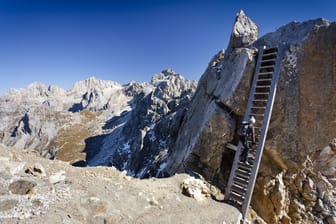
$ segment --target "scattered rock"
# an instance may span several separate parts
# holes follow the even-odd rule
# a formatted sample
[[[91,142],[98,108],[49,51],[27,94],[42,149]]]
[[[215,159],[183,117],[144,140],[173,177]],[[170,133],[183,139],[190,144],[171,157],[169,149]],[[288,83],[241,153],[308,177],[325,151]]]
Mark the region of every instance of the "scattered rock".
[[[36,163],[34,164],[30,167],[25,170],[25,172],[34,176],[38,176],[42,177],[46,176],[46,174],[45,170],[41,164],[40,163]]]
[[[32,201],[32,205],[35,207],[40,207],[43,203],[38,199],[36,199]]]
[[[316,201],[316,192],[317,194],[315,187],[316,189],[316,186],[311,178],[308,178],[307,181],[304,182],[303,187],[302,194],[305,199],[311,201]]]
[[[282,224],[291,224],[292,222],[291,223],[291,219],[288,215],[284,215],[281,221],[282,221]]]
[[[22,171],[26,163],[24,162],[13,161],[9,161],[9,158],[7,157],[3,157],[1,158],[0,159],[0,171],[4,172],[4,171],[8,170],[11,175],[14,175]]]
[[[49,177],[49,181],[51,184],[55,184],[65,180],[66,178],[66,174],[65,176],[66,172],[64,171],[60,171],[54,174]]]
[[[189,178],[184,180],[182,184],[181,183],[181,188],[184,194],[197,200],[198,201],[203,201],[211,195],[211,191],[208,187],[205,182],[199,179],[193,178],[195,177],[191,177]]]
[[[0,196],[3,195],[4,195],[8,194],[8,190],[2,183],[0,186]]]
[[[156,200],[154,196],[153,195],[151,199],[148,199],[149,204],[153,206],[159,206],[159,202]]]
[[[18,201],[17,200],[9,199],[8,200],[4,200],[0,201],[0,211],[4,211],[9,210],[15,207],[18,203]]]
[[[329,144],[329,146],[333,149],[331,150],[336,151],[336,138],[332,139],[332,140]]]
[[[16,194],[23,195],[31,193],[33,189],[37,184],[36,183],[32,181],[26,180],[21,179],[21,180],[14,181],[14,182],[9,185],[8,189],[11,193]]]
[[[107,211],[107,203],[97,197],[83,197],[85,198],[81,198],[81,211],[82,213],[89,223],[97,223],[98,220],[102,221],[101,218]]]
[[[313,154],[314,164],[315,168],[324,175],[328,177],[328,179],[331,179],[335,177],[336,175],[336,151],[332,149],[332,144],[329,144],[329,145],[325,147],[321,150],[316,152]]]
[[[336,217],[334,216],[329,216],[331,217],[327,217],[326,220],[327,224],[336,224]]]
[[[318,199],[316,204],[314,208],[317,212],[322,212],[324,210],[324,206],[322,200],[320,199]]]
[[[324,194],[328,191],[329,185],[328,187],[328,182],[326,180],[322,180],[318,182],[316,186],[318,194],[319,199],[320,198],[324,198]]]

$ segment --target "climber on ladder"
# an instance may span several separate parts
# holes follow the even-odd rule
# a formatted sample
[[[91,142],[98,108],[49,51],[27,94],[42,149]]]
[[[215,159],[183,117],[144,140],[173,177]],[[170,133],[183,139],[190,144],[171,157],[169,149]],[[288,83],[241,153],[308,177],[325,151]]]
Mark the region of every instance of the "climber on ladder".
[[[241,155],[240,155],[244,163],[248,163],[248,155],[250,146],[249,142],[250,138],[252,140],[252,144],[251,146],[256,144],[255,140],[254,125],[256,121],[254,117],[255,116],[251,116],[249,121],[243,121],[241,124],[239,134],[239,139],[243,146],[243,150]]]

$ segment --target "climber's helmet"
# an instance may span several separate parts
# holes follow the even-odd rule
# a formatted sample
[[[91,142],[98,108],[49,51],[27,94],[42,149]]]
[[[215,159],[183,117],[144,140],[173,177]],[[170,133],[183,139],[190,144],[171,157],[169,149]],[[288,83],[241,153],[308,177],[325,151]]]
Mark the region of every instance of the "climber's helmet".
[[[249,122],[251,124],[255,124],[256,122],[256,120],[254,116],[251,116]]]

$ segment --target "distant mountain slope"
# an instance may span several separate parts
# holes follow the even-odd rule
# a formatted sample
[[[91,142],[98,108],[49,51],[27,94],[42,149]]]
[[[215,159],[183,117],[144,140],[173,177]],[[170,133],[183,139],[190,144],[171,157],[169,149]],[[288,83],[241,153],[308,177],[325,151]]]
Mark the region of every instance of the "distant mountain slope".
[[[119,169],[128,171],[130,175],[141,177],[148,175],[157,175],[152,168],[158,159],[162,159],[177,132],[178,125],[196,88],[196,83],[185,79],[171,69],[167,69],[158,74],[154,75],[150,83],[138,83],[132,82],[126,85],[122,85],[108,80],[99,80],[94,77],[75,83],[71,89],[67,91],[57,86],[46,87],[43,83],[34,83],[23,89],[12,89],[0,98],[0,142],[8,146],[19,148],[37,150],[42,156],[52,157],[80,165],[113,165]]]

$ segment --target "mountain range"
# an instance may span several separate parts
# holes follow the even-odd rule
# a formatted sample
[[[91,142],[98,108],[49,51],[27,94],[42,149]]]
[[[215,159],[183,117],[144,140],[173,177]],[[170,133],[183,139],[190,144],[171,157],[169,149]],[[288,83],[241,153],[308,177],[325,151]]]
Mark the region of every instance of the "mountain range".
[[[37,150],[43,157],[59,159],[80,166],[114,166],[121,170],[127,170],[129,175],[140,177],[161,175],[154,168],[157,162],[163,160],[172,141],[173,136],[177,134],[179,124],[196,89],[196,81],[186,80],[171,69],[167,69],[153,76],[150,83],[137,83],[133,82],[123,85],[107,80],[99,80],[93,77],[75,83],[71,89],[65,90],[56,86],[49,86],[36,82],[23,89],[12,89],[0,98],[0,104],[4,106],[0,107],[0,142],[8,146],[24,149]]]

